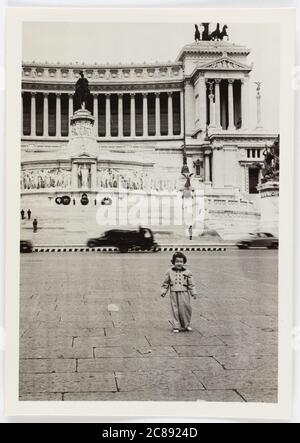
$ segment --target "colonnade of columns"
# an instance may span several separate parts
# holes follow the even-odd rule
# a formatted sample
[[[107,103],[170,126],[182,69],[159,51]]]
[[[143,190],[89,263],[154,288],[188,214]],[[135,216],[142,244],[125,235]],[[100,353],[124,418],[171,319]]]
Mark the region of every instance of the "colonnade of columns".
[[[196,114],[194,119],[197,123],[198,127],[203,130],[205,129],[208,121],[210,128],[222,129],[222,112],[226,112],[227,116],[227,130],[232,130],[236,129],[235,120],[235,107],[237,104],[237,98],[234,93],[234,81],[241,81],[241,94],[240,98],[241,120],[241,128],[249,128],[249,77],[247,76],[240,79],[222,78],[215,78],[207,79],[202,75],[200,75],[195,84],[195,96],[199,102],[195,109]],[[221,107],[221,93],[220,89],[221,81],[227,82],[227,93],[228,95],[226,99],[227,110],[225,111]],[[207,94],[207,83],[208,85],[208,101],[206,100]],[[207,110],[207,102],[209,107]],[[189,89],[186,86],[186,91]]]
[[[36,91],[29,92],[31,96],[30,113],[30,136],[36,136],[37,120]],[[174,136],[173,114],[173,91],[167,91],[167,132],[167,136]],[[49,134],[49,92],[43,92],[43,104],[42,108],[43,118],[43,136],[47,137]],[[105,137],[111,137],[111,120],[112,116],[111,109],[111,93],[105,93]],[[62,114],[61,99],[61,93],[55,93],[56,100],[55,109],[55,136],[62,136],[61,118]],[[136,95],[139,93],[130,93],[130,137],[136,137]],[[161,92],[155,92],[155,137],[161,137],[161,103],[160,105],[161,96]],[[148,97],[150,93],[144,92],[142,95],[142,105],[143,137],[148,137]],[[117,113],[118,117],[118,136],[123,138],[123,97],[125,93],[117,93],[118,99],[117,103],[118,109]],[[98,130],[99,118],[98,114],[99,110],[98,101],[99,94],[93,93],[93,113],[95,120],[95,133],[98,134]],[[180,91],[180,132],[179,136],[183,136],[183,91]],[[73,113],[73,94],[68,94],[68,112],[69,120]],[[22,105],[22,114],[25,108]]]

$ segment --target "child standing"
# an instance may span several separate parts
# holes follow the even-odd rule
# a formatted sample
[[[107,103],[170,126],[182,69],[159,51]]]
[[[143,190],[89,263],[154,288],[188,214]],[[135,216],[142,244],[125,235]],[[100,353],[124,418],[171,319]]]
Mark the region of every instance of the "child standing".
[[[185,255],[180,252],[176,252],[173,256],[171,262],[173,266],[171,269],[167,271],[162,287],[161,297],[165,297],[165,296],[170,288],[170,294],[171,308],[173,327],[173,332],[177,333],[181,330],[191,331],[192,329],[190,326],[192,310],[190,299],[191,295],[196,300],[197,295],[191,271],[185,268],[185,265],[187,260]]]

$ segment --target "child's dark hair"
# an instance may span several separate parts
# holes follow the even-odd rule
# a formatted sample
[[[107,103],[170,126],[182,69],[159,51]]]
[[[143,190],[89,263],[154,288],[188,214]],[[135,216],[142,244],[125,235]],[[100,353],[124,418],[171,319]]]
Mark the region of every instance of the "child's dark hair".
[[[181,252],[175,252],[173,255],[172,260],[171,258],[171,262],[174,266],[176,259],[176,258],[180,258],[184,260],[183,261],[184,265],[187,261],[187,259],[185,255]]]

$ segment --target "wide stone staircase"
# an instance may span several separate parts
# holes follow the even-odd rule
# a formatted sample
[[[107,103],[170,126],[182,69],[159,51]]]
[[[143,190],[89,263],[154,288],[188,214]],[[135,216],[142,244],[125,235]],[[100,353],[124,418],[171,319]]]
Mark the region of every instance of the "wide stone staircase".
[[[47,205],[35,204],[30,206],[31,214],[31,219],[20,220],[22,240],[31,240],[36,245],[85,245],[88,238],[99,237],[104,231],[115,228],[136,229],[139,225],[150,227],[154,233],[156,241],[160,244],[180,244],[187,243],[191,244],[232,242],[249,232],[255,231],[258,227],[260,217],[258,213],[248,207],[246,209],[239,204],[234,206],[225,201],[216,203],[212,201],[207,204],[204,220],[193,228],[193,239],[189,240],[188,226],[181,224],[177,225],[169,222],[161,216],[152,223],[150,217],[143,222],[143,219],[136,223],[123,223],[111,213],[110,220],[107,216],[112,207],[96,204],[91,200],[86,207],[80,204],[72,205],[58,205],[53,202]],[[32,222],[35,217],[38,222],[37,232],[33,233],[33,226]],[[28,208],[24,206],[25,216]]]

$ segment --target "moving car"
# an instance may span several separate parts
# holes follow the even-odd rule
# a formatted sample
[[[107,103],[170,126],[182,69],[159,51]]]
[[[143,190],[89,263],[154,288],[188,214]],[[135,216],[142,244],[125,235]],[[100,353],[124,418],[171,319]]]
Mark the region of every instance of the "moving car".
[[[236,245],[241,249],[247,249],[250,247],[266,247],[270,249],[277,249],[278,247],[278,238],[276,238],[273,234],[265,232],[258,232],[256,233],[249,233],[248,237],[245,238],[237,242]]]
[[[151,229],[141,227],[137,230],[114,229],[106,231],[103,235],[98,238],[92,238],[87,241],[87,246],[91,248],[98,247],[110,246],[118,248],[120,252],[128,252],[128,250],[138,248],[142,250],[149,250],[155,251],[157,245],[155,241]]]
[[[31,241],[25,240],[20,240],[20,253],[28,253],[32,252],[33,248],[33,245]]]

